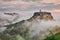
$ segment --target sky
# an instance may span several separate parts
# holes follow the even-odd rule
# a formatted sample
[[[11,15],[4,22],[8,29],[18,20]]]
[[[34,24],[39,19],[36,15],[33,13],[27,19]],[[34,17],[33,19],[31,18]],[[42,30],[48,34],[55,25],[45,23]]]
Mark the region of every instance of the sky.
[[[60,0],[0,0],[0,11],[32,11],[41,9],[48,10],[56,12],[60,12]]]
[[[53,13],[59,14],[57,15],[58,17],[60,17],[60,0],[0,0],[0,12],[21,12],[21,14],[26,15],[25,13],[29,14],[30,15],[29,13],[34,11],[37,11],[41,9],[41,10],[46,10],[52,12]],[[59,16],[58,15],[59,15]]]

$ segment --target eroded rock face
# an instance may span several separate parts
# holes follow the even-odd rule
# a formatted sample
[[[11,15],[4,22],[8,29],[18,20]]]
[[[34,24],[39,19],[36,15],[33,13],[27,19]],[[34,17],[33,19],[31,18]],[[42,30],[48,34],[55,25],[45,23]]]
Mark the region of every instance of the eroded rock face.
[[[51,13],[49,12],[42,12],[43,16],[43,19],[48,20],[54,20],[54,19]]]
[[[39,12],[40,16],[41,19],[48,20],[54,20],[54,19],[51,13],[49,12]]]
[[[30,21],[32,19],[38,19],[36,20],[40,19],[38,20],[43,20],[47,21],[50,20],[54,20],[54,19],[51,13],[49,12],[35,12],[31,18],[30,17]]]

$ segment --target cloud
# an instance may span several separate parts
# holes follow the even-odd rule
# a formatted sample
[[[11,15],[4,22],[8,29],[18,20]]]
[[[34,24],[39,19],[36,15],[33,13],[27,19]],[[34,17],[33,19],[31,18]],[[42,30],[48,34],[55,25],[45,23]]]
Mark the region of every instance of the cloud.
[[[0,7],[1,8],[6,8],[4,9],[8,8],[11,9],[9,8],[14,8],[12,9],[16,8],[14,9],[18,8],[22,10],[26,9],[32,5],[33,6],[40,6],[42,5],[36,2],[32,2],[20,1],[10,1],[6,2],[2,1]]]
[[[60,4],[59,0],[55,1],[57,0],[0,0],[0,11],[7,10],[7,11],[10,10],[23,10],[21,11],[25,10],[23,11],[27,10],[25,11],[32,10],[30,11],[35,10],[44,9],[49,10],[60,9]]]
[[[18,5],[19,7],[24,9],[24,8],[28,6],[28,3],[27,2],[23,2],[15,1],[12,1],[8,2],[2,2],[0,6],[0,7],[5,8],[17,8]]]
[[[58,9],[60,9],[60,4],[54,5],[56,4],[48,3],[50,4],[46,4],[46,5],[41,7],[41,8],[49,10]]]
[[[51,3],[56,4],[60,4],[60,0],[44,0],[41,2],[46,3]]]
[[[21,0],[24,1],[29,2],[30,1],[35,2],[39,2],[43,0]]]
[[[60,13],[60,10],[56,9],[54,10],[51,11],[53,12]]]
[[[1,0],[4,1],[13,1],[11,0]]]

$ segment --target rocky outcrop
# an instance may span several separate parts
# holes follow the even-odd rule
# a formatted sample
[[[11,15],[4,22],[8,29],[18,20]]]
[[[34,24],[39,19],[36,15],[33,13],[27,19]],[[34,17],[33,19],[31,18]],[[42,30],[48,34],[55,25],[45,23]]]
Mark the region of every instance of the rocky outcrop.
[[[48,20],[54,20],[54,19],[51,13],[49,12],[41,12],[41,13],[43,17],[43,19]]]
[[[54,19],[51,13],[49,12],[34,12],[33,16],[27,20],[29,20],[30,21],[38,19],[36,20],[40,19],[38,20],[43,20],[47,21],[50,20],[54,20]]]

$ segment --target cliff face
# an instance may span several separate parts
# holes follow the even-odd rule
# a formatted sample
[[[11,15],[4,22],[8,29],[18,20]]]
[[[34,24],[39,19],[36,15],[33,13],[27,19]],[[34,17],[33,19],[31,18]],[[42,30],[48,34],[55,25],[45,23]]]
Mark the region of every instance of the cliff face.
[[[38,21],[38,19],[43,20],[54,20],[54,19],[52,15],[50,12],[35,12],[33,16],[32,17],[33,19],[37,19]]]

